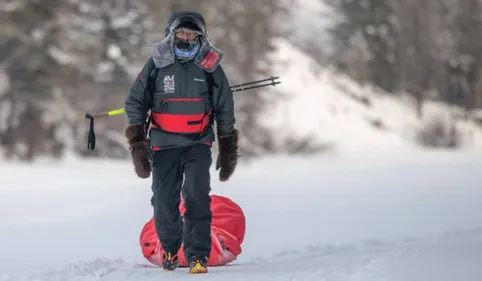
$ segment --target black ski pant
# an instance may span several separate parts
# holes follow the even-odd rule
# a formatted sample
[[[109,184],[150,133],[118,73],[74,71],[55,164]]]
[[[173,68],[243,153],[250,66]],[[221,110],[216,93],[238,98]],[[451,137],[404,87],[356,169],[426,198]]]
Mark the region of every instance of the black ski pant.
[[[151,202],[153,206],[156,231],[164,250],[176,254],[183,243],[184,253],[187,259],[199,257],[209,257],[211,250],[211,239],[210,235],[212,215],[210,209],[211,199],[209,194],[211,190],[210,181],[210,167],[212,163],[211,147],[207,145],[194,145],[194,146],[153,151],[152,156],[153,163],[152,174],[153,179],[152,186],[153,195]],[[182,193],[186,210],[181,219],[179,208]]]

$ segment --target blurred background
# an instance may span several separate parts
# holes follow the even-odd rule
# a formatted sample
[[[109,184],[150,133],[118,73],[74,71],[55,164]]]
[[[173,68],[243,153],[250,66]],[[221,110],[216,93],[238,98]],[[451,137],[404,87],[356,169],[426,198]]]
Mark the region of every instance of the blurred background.
[[[475,148],[480,144],[482,93],[482,1],[478,0],[258,0],[240,1],[210,0],[101,0],[0,0],[0,151],[3,159],[29,161],[42,157],[60,158],[69,155],[88,157],[129,158],[129,152],[122,132],[127,121],[124,116],[111,117],[96,121],[97,148],[93,151],[87,151],[88,120],[83,117],[86,112],[99,112],[121,108],[135,77],[150,55],[151,45],[164,38],[164,29],[170,14],[174,11],[187,9],[201,12],[205,18],[212,43],[226,53],[223,64],[232,85],[279,75],[283,84],[236,93],[237,126],[243,134],[241,153],[247,159],[270,154],[310,154],[342,148],[359,149],[366,146],[382,146],[394,149],[405,147],[454,149]]]
[[[482,274],[482,173],[482,0],[51,0],[0,0],[0,261],[0,281],[39,280],[159,280],[157,269],[149,269],[139,246],[139,232],[152,215],[150,179],[136,177],[123,131],[127,120],[123,114],[95,120],[96,149],[87,150],[89,123],[84,114],[122,108],[135,78],[150,56],[152,44],[163,39],[168,18],[174,10],[196,10],[204,16],[212,43],[225,54],[222,64],[232,85],[278,76],[281,84],[234,93],[237,125],[241,133],[241,162],[231,180],[221,183],[215,170],[212,174],[212,194],[229,197],[244,209],[247,221],[243,252],[235,266],[212,268],[222,280],[304,280],[479,281]]]

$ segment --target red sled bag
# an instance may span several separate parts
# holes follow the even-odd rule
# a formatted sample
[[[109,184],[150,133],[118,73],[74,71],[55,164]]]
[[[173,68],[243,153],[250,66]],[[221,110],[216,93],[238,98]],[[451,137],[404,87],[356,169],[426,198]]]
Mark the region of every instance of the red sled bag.
[[[242,209],[234,202],[228,198],[216,195],[211,195],[211,203],[212,219],[211,232],[212,250],[208,262],[208,266],[221,266],[233,262],[242,252],[242,244],[245,234],[245,218]],[[151,264],[162,267],[162,257],[163,251],[158,239],[154,224],[154,220],[152,217],[144,226],[140,235],[140,244],[143,255]],[[182,245],[178,253],[180,267],[188,267],[187,263],[183,250]],[[180,207],[181,214],[185,214],[184,201],[182,201]]]

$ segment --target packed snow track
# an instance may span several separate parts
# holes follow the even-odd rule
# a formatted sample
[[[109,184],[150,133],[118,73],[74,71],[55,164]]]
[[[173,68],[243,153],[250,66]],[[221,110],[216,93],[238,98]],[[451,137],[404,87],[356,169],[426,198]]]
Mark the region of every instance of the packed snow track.
[[[426,153],[404,158],[343,158],[326,156],[320,159],[276,159],[259,161],[249,166],[242,165],[230,182],[220,183],[213,175],[213,193],[229,197],[244,209],[247,221],[246,235],[242,253],[236,262],[227,266],[210,268],[210,274],[195,277],[200,280],[257,280],[392,281],[452,280],[477,281],[482,275],[482,191],[481,158],[470,154],[463,155]],[[141,228],[151,215],[149,181],[137,179],[129,163],[110,163],[106,161],[86,162],[72,162],[60,165],[5,165],[1,167],[0,190],[0,281],[41,280],[94,280],[98,281],[129,280],[167,280],[173,275],[178,280],[193,280],[184,268],[168,273],[152,266],[142,257],[138,241]]]

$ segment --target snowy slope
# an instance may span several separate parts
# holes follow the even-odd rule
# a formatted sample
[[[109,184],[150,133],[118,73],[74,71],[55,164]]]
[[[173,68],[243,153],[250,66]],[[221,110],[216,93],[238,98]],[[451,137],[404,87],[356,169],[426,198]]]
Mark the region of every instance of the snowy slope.
[[[213,193],[231,197],[246,211],[247,231],[242,254],[232,266],[212,268],[209,275],[199,276],[197,280],[283,280],[368,281],[389,280],[398,281],[453,280],[476,281],[482,274],[480,263],[482,258],[482,183],[480,155],[427,153],[432,155],[409,155],[410,161],[385,160],[380,162],[366,158],[361,161],[340,158],[315,160],[279,158],[262,160],[251,166],[241,165],[231,182],[220,184],[213,175]],[[34,280],[38,281],[67,280],[134,280],[138,281],[163,280],[176,276],[176,280],[192,280],[184,268],[170,274],[148,266],[141,254],[138,239],[142,226],[151,216],[149,181],[137,180],[129,162],[71,162],[61,164],[47,164],[27,166],[1,164],[0,170],[0,281]]]
[[[273,108],[265,113],[266,118],[262,118],[268,126],[279,128],[278,132],[287,136],[305,136],[313,134],[324,143],[333,144],[344,152],[355,153],[370,148],[394,149],[398,150],[407,148],[416,149],[420,148],[415,141],[415,133],[434,117],[446,118],[457,110],[434,102],[426,102],[424,108],[426,114],[422,120],[417,120],[415,101],[407,97],[392,96],[388,94],[380,94],[368,87],[362,87],[341,74],[321,66],[300,50],[284,39],[278,39],[275,43],[277,50],[271,55],[275,62],[273,74],[281,77],[282,83],[273,88],[268,89],[267,92],[280,97]],[[472,122],[465,122],[459,121],[457,124],[463,138],[463,149],[481,149],[482,139],[482,127]],[[377,123],[382,127],[376,127]]]

